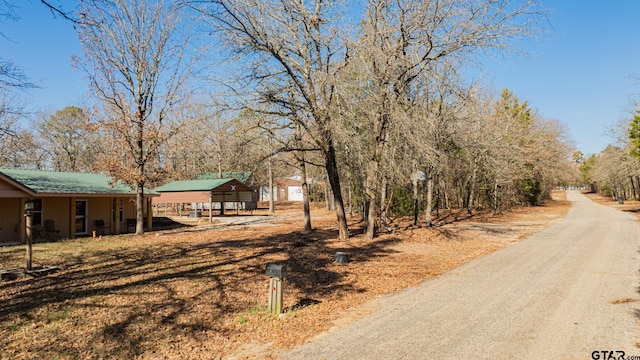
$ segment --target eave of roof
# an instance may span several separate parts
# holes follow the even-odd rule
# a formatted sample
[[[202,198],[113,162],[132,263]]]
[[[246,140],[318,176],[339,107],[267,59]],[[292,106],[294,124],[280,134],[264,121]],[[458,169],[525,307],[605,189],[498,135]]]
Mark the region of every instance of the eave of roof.
[[[174,181],[154,189],[154,191],[159,192],[173,192],[196,191],[209,191],[236,179],[212,179],[208,180],[192,180]]]

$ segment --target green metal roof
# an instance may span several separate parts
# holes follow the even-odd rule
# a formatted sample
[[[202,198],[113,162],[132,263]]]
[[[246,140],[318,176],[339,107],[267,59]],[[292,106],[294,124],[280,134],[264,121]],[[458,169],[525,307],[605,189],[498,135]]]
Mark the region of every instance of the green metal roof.
[[[154,189],[154,191],[159,192],[171,192],[194,191],[210,191],[226,183],[235,180],[233,179],[227,178],[225,179],[195,180],[175,181],[172,182]]]
[[[0,168],[0,173],[19,183],[25,187],[36,193],[81,194],[135,194],[135,191],[128,186],[118,182],[111,185],[113,178],[101,174],[83,173],[61,172],[34,170],[28,170]]]
[[[230,172],[222,172],[222,176],[220,177],[218,172],[214,172],[206,173],[197,176],[195,180],[202,180],[225,179],[235,179],[239,181],[244,184],[249,180],[253,173],[249,171],[232,171]]]

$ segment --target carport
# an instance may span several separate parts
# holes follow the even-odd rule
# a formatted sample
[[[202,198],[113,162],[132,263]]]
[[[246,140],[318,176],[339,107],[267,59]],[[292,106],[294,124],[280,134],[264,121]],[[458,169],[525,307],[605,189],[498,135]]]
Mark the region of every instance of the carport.
[[[237,210],[241,203],[246,208],[252,209],[255,208],[255,198],[251,189],[235,179],[207,179],[205,180],[196,180],[174,181],[153,190],[161,195],[153,199],[153,204],[161,205],[190,203],[203,204],[208,204],[209,210],[209,218],[211,223],[214,203],[220,203],[220,215],[224,215],[226,204],[235,202]]]

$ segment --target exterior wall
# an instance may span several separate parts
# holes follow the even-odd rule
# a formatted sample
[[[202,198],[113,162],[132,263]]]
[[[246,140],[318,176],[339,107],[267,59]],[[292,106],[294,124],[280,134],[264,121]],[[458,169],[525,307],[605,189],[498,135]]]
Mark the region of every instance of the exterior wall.
[[[70,237],[70,198],[63,197],[61,198],[42,198],[42,217],[43,225],[46,220],[53,220],[55,224],[55,228],[60,231],[59,236],[65,238]],[[75,203],[73,207],[75,214]]]
[[[86,232],[77,236],[92,236],[93,231],[96,230],[95,220],[103,220],[110,228],[109,234],[115,234],[115,220],[113,208],[114,198],[110,197],[84,197],[80,196],[75,198],[65,197],[54,197],[42,198],[42,225],[47,220],[53,220],[55,224],[55,229],[60,231],[56,237],[67,238],[75,237],[76,205],[71,201],[85,200],[87,205],[86,218]],[[21,207],[21,198],[0,198],[0,242],[21,242],[21,235],[20,228],[25,226],[20,217],[24,215],[24,211]],[[127,219],[136,219],[136,206],[134,197],[122,198],[122,220],[120,224],[120,233],[134,232],[134,228],[127,228]],[[36,226],[34,230],[34,238],[44,238],[43,226]],[[144,207],[145,217],[147,213],[147,202],[145,201]]]
[[[89,198],[87,204],[88,208],[87,221],[87,226],[88,234],[91,235],[93,231],[97,231],[95,224],[95,220],[103,220],[106,225],[111,227],[108,233],[113,234],[114,232],[113,210],[113,205],[114,201],[113,198]],[[77,199],[81,200],[80,198]]]
[[[121,220],[119,226],[119,232],[120,234],[135,232],[135,226],[132,227],[127,225],[127,221],[135,221],[136,217],[136,199],[133,197],[127,197],[125,198],[118,198],[118,201],[121,205],[119,211],[114,212],[117,213],[122,212],[121,217],[120,215]],[[112,215],[111,225],[112,229],[115,229],[115,219]],[[143,210],[146,217],[147,211],[147,201],[143,205]]]
[[[210,192],[204,191],[194,191],[192,192],[164,192],[158,197],[153,198],[153,203],[204,203],[204,202],[208,203],[210,199]]]
[[[19,227],[21,223],[20,217],[23,213],[20,208],[20,202],[19,198],[5,199],[0,198],[0,242],[12,242],[19,241],[20,235]]]

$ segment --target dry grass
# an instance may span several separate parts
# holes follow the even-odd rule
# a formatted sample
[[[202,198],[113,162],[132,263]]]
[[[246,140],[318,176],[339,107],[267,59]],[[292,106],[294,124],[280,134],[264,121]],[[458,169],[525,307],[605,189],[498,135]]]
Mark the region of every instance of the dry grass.
[[[602,205],[614,208],[620,211],[628,212],[634,215],[640,219],[640,201],[634,200],[625,199],[621,205],[618,201],[619,200],[615,200],[610,197],[606,197],[599,194],[589,192],[584,194],[586,196],[593,201]]]
[[[347,241],[336,240],[335,216],[321,209],[314,209],[314,234],[302,235],[300,220],[288,220],[277,224],[201,231],[152,233],[139,237],[129,235],[38,244],[34,248],[35,264],[58,265],[62,271],[40,278],[26,278],[0,283],[0,357],[4,359],[103,359],[110,358],[181,359],[252,358],[256,357],[275,358],[279,352],[299,345],[333,326],[341,326],[373,310],[366,306],[371,299],[418,283],[470,260],[501,248],[560,219],[571,206],[563,200],[550,202],[546,206],[520,209],[493,217],[483,214],[440,227],[424,228],[410,226],[408,220],[398,223],[399,231],[368,241],[358,235]],[[280,261],[289,268],[289,276],[285,282],[285,316],[279,317],[266,312],[268,279],[264,274],[265,264]],[[0,268],[23,265],[24,247],[0,247]],[[347,266],[333,262],[335,251],[346,251],[352,260]],[[355,233],[358,225],[354,219],[350,225]]]

